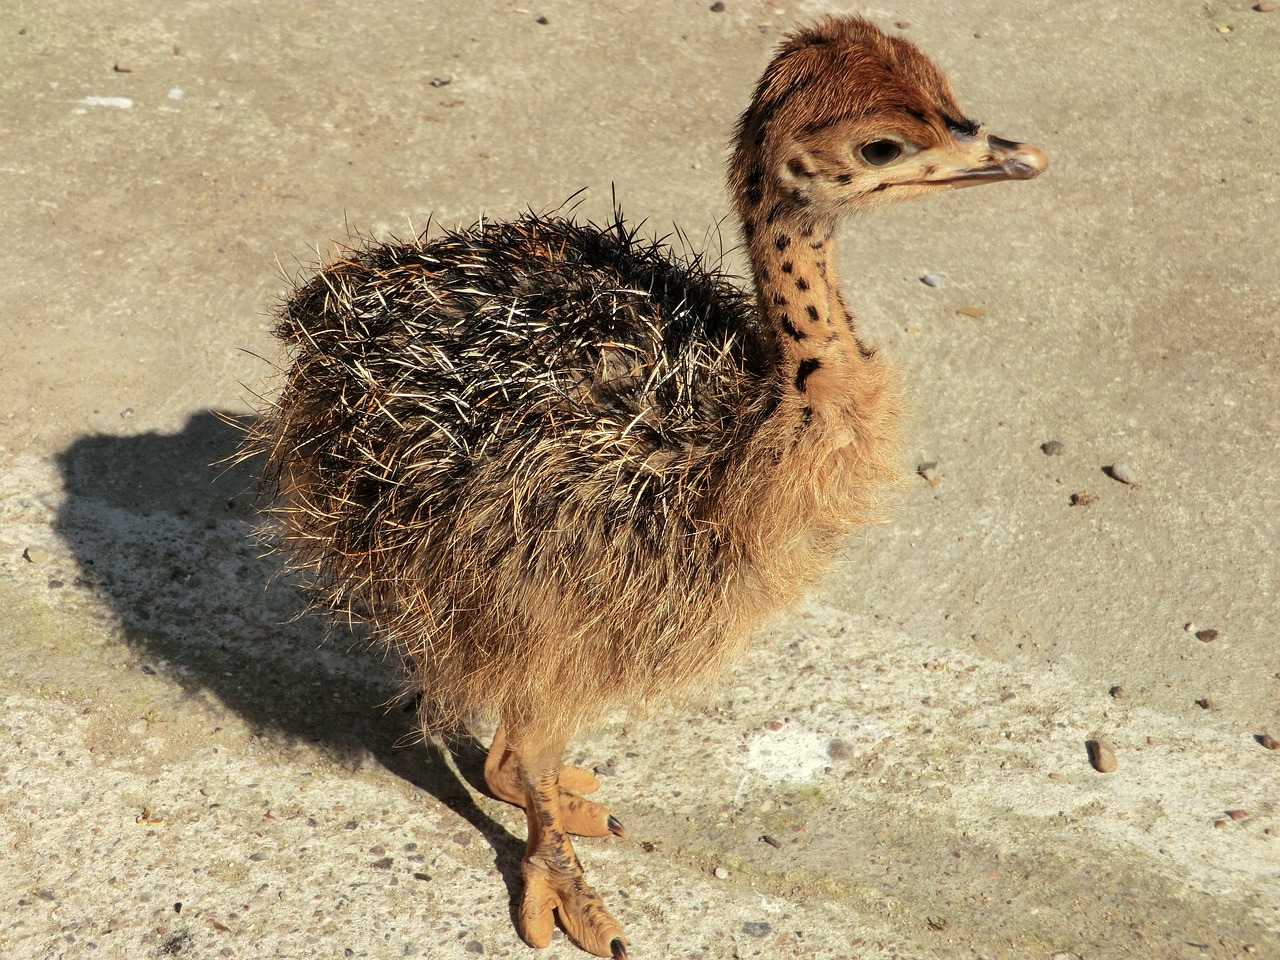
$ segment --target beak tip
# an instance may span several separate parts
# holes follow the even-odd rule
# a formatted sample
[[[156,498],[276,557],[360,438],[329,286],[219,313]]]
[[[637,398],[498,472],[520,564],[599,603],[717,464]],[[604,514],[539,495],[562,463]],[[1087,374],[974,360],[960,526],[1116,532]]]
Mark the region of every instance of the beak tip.
[[[1037,147],[1029,144],[1023,144],[1021,149],[1015,157],[1011,158],[1010,164],[1016,168],[1018,179],[1031,179],[1037,177],[1049,167],[1049,161],[1045,153]]]
[[[1041,149],[1031,144],[1007,140],[990,134],[987,139],[987,146],[999,161],[999,166],[1007,179],[1025,180],[1035,178],[1046,170],[1049,164],[1048,158]]]

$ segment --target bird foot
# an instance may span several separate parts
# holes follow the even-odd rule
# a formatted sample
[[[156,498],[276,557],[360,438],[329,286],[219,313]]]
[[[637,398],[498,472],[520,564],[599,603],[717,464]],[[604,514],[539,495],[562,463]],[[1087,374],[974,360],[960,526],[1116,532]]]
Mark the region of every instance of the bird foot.
[[[568,833],[578,836],[599,837],[611,834],[623,836],[627,833],[621,823],[603,806],[584,799],[582,795],[598,790],[600,781],[591,773],[581,767],[561,766],[559,773],[559,796],[564,828]],[[520,777],[515,755],[506,742],[501,726],[491,746],[484,768],[485,783],[496,798],[525,808],[527,794]]]
[[[527,858],[521,863],[524,886],[519,914],[520,933],[527,943],[536,948],[543,948],[550,944],[556,918],[572,941],[583,950],[596,956],[622,960],[627,958],[626,942],[620,926],[608,912],[599,896],[587,883],[574,857],[570,854],[569,869],[544,862],[537,856]]]

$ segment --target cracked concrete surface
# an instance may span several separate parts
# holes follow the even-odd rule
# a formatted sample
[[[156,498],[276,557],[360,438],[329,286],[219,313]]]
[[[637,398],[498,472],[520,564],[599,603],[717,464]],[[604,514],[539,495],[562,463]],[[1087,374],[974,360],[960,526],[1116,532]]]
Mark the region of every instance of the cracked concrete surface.
[[[728,131],[781,30],[826,11],[862,10],[916,41],[950,73],[962,104],[999,134],[1041,144],[1053,162],[1045,177],[878,211],[845,230],[840,254],[850,302],[912,387],[912,462],[937,461],[937,486],[912,477],[887,523],[849,544],[822,588],[763,632],[760,647],[711,691],[642,718],[615,717],[573,746],[631,836],[578,845],[590,876],[626,927],[635,958],[1280,958],[1280,755],[1258,741],[1280,731],[1275,462],[1280,404],[1280,267],[1277,262],[1280,17],[1237,2],[828,3],[541,3],[127,3],[14,0],[0,11],[0,200],[11,238],[0,280],[0,602],[7,614],[0,646],[0,957],[575,957],[566,940],[531,952],[511,927],[524,815],[480,793],[474,743],[410,745],[394,667],[311,618],[247,536],[253,509],[245,470],[208,468],[233,447],[235,430],[209,411],[242,418],[270,373],[269,311],[283,281],[330,240],[551,207],[584,186],[583,215],[604,217],[613,185],[628,212],[662,234],[677,222],[699,247],[734,244],[720,177]],[[1114,745],[1118,771],[1095,773],[1083,745],[1094,737]],[[1133,487],[1102,472],[1117,460],[1133,468]]]

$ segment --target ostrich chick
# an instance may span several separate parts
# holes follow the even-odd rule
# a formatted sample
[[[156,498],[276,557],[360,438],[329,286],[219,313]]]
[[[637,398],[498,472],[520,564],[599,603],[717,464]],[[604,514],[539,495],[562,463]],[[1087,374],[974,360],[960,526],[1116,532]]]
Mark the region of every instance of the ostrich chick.
[[[266,450],[276,536],[296,567],[309,570],[316,604],[369,624],[376,642],[404,658],[428,728],[486,713],[499,724],[483,773],[493,795],[526,809],[528,827],[518,928],[529,945],[547,946],[556,920],[582,949],[599,956],[625,957],[626,937],[585,878],[568,836],[623,835],[619,820],[582,796],[598,787],[591,774],[561,763],[568,737],[607,708],[634,706],[711,678],[761,618],[798,598],[850,530],[873,517],[877,493],[898,475],[899,415],[891,369],[862,337],[837,285],[833,231],[840,218],[859,209],[955,187],[1036,177],[1048,164],[1037,148],[989,135],[962,113],[943,74],[913,46],[858,17],[827,18],[784,39],[737,127],[728,180],[751,265],[753,290],[614,221],[602,227],[539,214],[346,252],[287,296],[275,330],[292,354],[284,390],[256,427],[250,446]]]

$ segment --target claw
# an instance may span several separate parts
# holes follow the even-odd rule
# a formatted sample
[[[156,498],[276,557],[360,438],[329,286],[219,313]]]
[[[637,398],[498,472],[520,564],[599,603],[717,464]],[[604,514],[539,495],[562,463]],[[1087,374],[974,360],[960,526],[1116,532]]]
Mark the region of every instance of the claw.
[[[626,946],[620,938],[614,938],[610,943],[610,950],[614,960],[627,960],[627,953]]]
[[[609,815],[607,819],[607,825],[610,832],[617,836],[621,837],[626,836],[627,832],[621,823],[614,816]],[[625,956],[625,948],[624,953]]]

